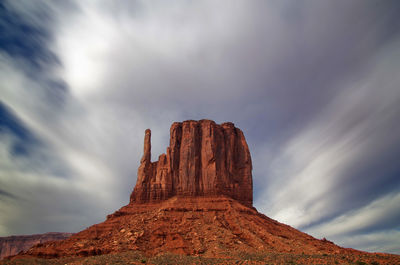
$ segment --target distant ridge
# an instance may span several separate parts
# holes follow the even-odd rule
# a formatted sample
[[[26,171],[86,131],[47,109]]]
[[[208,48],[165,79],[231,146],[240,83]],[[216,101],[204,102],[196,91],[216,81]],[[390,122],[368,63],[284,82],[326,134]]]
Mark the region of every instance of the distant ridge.
[[[0,259],[3,259],[5,257],[15,255],[22,251],[26,251],[27,250],[34,245],[40,243],[44,243],[50,241],[62,240],[70,237],[73,233],[66,233],[51,232],[43,234],[26,235],[12,236],[4,237],[0,237]]]

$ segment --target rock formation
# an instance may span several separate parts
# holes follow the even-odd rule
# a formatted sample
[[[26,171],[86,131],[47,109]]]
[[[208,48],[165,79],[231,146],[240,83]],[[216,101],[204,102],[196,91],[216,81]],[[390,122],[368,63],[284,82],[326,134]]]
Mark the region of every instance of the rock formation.
[[[157,162],[151,162],[151,132],[148,128],[145,133],[144,144],[144,151],[138,171],[136,185],[130,199],[131,203],[146,203],[166,200],[174,196],[200,196],[225,195],[237,200],[247,206],[252,206],[252,165],[249,149],[242,131],[229,122],[219,125],[209,120],[189,121],[173,123],[170,130],[170,145],[167,149],[166,154],[161,154]]]
[[[4,257],[18,254],[19,252],[28,250],[31,247],[36,244],[42,243],[50,241],[62,240],[67,238],[71,236],[71,233],[46,233],[44,234],[28,235],[14,236],[4,237],[0,237],[0,259],[4,258]]]
[[[289,226],[282,224],[259,213],[252,207],[248,207],[229,197],[222,195],[221,196],[179,197],[174,197],[164,201],[152,203],[129,204],[108,217],[106,221],[92,226],[72,236],[66,240],[48,243],[34,247],[27,251],[28,255],[39,257],[54,258],[68,256],[88,256],[137,250],[151,256],[163,253],[175,253],[189,255],[203,255],[207,257],[214,257],[223,256],[227,253],[235,254],[239,253],[274,252],[278,253],[315,254],[319,253],[342,254],[361,253],[353,250],[341,248],[331,242],[316,239]]]
[[[400,264],[400,256],[382,254],[378,255],[340,247],[325,239],[319,240],[259,213],[252,205],[252,167],[250,153],[242,132],[231,123],[224,123],[220,125],[208,120],[188,121],[172,124],[170,132],[170,144],[165,154],[160,155],[158,161],[151,163],[151,131],[146,129],[144,141],[144,151],[138,171],[137,183],[131,195],[130,203],[107,217],[106,221],[94,225],[64,240],[36,245],[23,254],[13,257],[17,259],[36,257],[47,258],[58,258],[72,256],[90,256],[111,253],[117,254],[135,250],[150,257],[166,253],[174,253],[206,257],[242,257],[244,253],[248,255],[268,254],[270,258],[268,263],[277,263],[275,259],[288,255],[289,259],[278,264],[292,263],[292,258],[300,259],[302,264],[352,263],[357,259],[368,261],[376,261],[382,264]]]

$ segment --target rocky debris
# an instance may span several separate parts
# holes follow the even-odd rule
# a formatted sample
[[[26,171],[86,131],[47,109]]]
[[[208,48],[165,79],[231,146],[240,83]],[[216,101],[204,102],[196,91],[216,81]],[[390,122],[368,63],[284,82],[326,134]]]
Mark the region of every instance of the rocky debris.
[[[47,243],[33,247],[26,254],[32,256],[50,258],[69,256],[88,256],[137,250],[151,257],[160,253],[174,253],[195,256],[199,255],[207,257],[223,257],[230,253],[256,253],[261,252],[301,254],[348,254],[357,255],[366,254],[363,252],[342,248],[328,241],[316,239],[291,227],[278,222],[258,213],[256,209],[248,207],[227,196],[175,197],[155,203],[137,204],[130,204],[120,209],[118,215],[110,215],[106,221],[92,226],[62,241]]]
[[[71,236],[71,233],[59,233],[54,232],[50,233],[30,235],[13,236],[5,237],[0,237],[0,259],[3,259],[5,257],[15,255],[22,251],[26,251],[27,250],[34,245],[41,243],[44,243],[50,241],[62,240],[67,238]]]
[[[242,131],[229,122],[219,125],[210,120],[204,120],[196,121],[190,120],[182,122],[173,123],[170,130],[170,145],[167,149],[166,154],[161,154],[157,162],[151,162],[151,132],[148,128],[145,133],[144,144],[144,151],[138,171],[136,185],[131,195],[130,203],[145,203],[166,200],[174,196],[203,196],[226,195],[248,206],[252,206],[252,164],[249,149]]]

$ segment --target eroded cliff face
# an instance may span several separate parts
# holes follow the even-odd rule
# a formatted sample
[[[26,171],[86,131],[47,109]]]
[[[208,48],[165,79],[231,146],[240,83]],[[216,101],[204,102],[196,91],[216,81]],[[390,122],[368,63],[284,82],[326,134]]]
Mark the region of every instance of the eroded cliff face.
[[[210,120],[204,120],[196,121],[191,120],[173,123],[170,130],[170,145],[167,149],[166,154],[161,154],[157,162],[151,162],[151,132],[148,128],[145,133],[144,146],[144,153],[138,171],[137,182],[130,199],[131,203],[142,203],[162,201],[175,196],[206,196],[225,195],[237,200],[247,206],[252,206],[252,164],[249,149],[242,131],[229,122],[219,125]]]

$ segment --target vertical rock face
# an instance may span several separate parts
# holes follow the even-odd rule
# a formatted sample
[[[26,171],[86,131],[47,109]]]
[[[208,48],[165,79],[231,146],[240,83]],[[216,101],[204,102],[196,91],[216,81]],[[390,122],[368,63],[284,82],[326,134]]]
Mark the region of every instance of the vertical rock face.
[[[164,200],[174,196],[194,196],[225,195],[237,200],[247,206],[252,206],[252,166],[250,153],[242,131],[229,122],[219,125],[210,120],[174,122],[170,130],[170,144],[165,154],[160,155],[158,161],[151,163],[151,132],[148,128],[145,133],[144,152],[138,171],[137,182],[130,199],[131,202],[140,203],[154,202]]]

